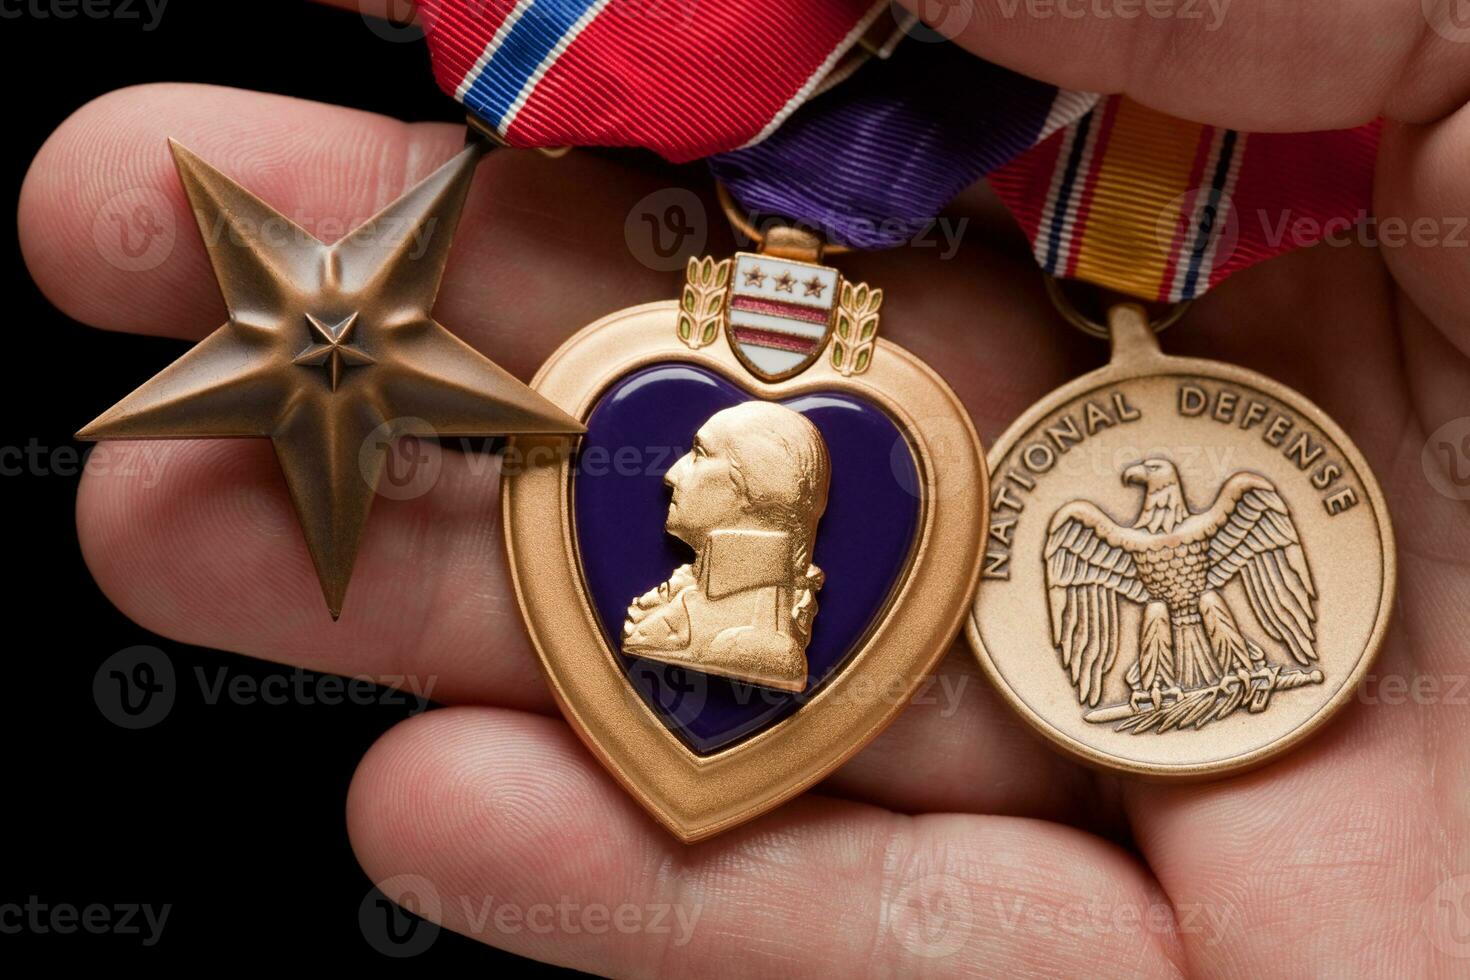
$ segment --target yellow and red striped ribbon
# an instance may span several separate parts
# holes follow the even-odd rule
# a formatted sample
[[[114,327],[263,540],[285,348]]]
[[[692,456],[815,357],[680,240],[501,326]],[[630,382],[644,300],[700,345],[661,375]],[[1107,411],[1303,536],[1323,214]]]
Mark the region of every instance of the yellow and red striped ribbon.
[[[1021,224],[1043,269],[1059,277],[1076,278],[1144,299],[1164,301],[1190,300],[1240,269],[1294,248],[1310,245],[1367,218],[1380,124],[1317,133],[1248,133],[1176,119],[1117,95],[992,175],[990,182]]]

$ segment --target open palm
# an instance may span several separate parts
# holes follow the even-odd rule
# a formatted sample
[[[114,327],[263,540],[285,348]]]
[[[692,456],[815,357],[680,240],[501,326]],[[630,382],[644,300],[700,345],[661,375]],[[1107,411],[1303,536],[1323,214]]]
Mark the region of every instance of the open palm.
[[[433,889],[427,910],[449,927],[528,956],[616,975],[876,972],[1261,975],[1450,973],[1470,969],[1470,512],[1431,482],[1422,451],[1431,432],[1460,420],[1445,467],[1470,465],[1458,445],[1470,418],[1470,248],[1457,217],[1470,213],[1470,111],[1455,111],[1470,89],[1470,49],[1431,34],[1412,0],[1370,5],[1375,46],[1326,41],[1304,20],[1253,34],[1225,29],[1204,48],[1154,36],[1184,27],[1142,20],[1098,24],[975,22],[960,41],[1030,73],[1047,75],[1046,44],[1076,44],[1060,83],[1117,91],[1208,121],[1285,129],[1349,125],[1381,112],[1409,122],[1388,125],[1377,178],[1377,215],[1434,221],[1441,234],[1392,247],[1318,246],[1249,270],[1201,301],[1165,347],[1242,364],[1296,387],[1334,416],[1361,446],[1387,492],[1400,545],[1400,605],[1372,679],[1336,722],[1292,755],[1251,774],[1192,787],[1157,785],[1096,774],[1054,754],[987,687],[962,641],[941,665],[939,681],[882,736],[814,792],[745,827],[693,847],[678,844],[612,782],[556,714],[520,621],[501,554],[497,478],[484,458],[447,451],[431,493],[376,502],[341,623],[330,622],[268,442],[230,440],[129,445],[145,466],[87,473],[76,513],[87,562],[112,601],[142,625],[168,637],[324,671],[432,680],[440,709],[390,730],[361,763],[348,800],[349,832],[364,867],[392,895]],[[83,108],[42,148],[21,195],[19,233],[34,278],[62,310],[96,327],[199,339],[225,314],[164,142],[172,135],[285,213],[327,237],[352,227],[455,152],[463,132],[243,91],[173,85],[118,91]],[[654,191],[704,182],[701,169],[666,170],[619,155],[494,153],[481,168],[436,311],[439,321],[522,378],[573,331],[613,309],[675,295],[677,277],[641,265],[623,232],[631,207]],[[885,288],[884,333],[940,369],[990,441],[1037,396],[1104,359],[1103,347],[1063,327],[1046,302],[1022,238],[982,188],[955,204],[968,223],[960,250],[948,260],[926,247],[841,259],[844,271]],[[94,244],[92,219],[120,194],[167,200],[178,236],[165,261],[133,271]],[[1263,18],[1270,2],[1238,0],[1240,26]],[[712,253],[730,247],[707,198]],[[1206,50],[1214,92],[1188,66]]]

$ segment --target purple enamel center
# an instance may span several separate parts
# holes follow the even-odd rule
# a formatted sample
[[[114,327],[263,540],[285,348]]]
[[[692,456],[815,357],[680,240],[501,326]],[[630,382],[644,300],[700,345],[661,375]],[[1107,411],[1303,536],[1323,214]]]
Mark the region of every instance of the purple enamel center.
[[[838,671],[871,629],[904,571],[921,517],[917,470],[910,446],[891,418],[875,405],[843,392],[805,394],[782,403],[807,417],[821,432],[832,460],[828,507],[819,524],[814,559],[827,575],[806,653],[810,678],[805,692],[789,693],[708,675],[686,668],[618,654],[631,684],[661,719],[695,751],[704,755],[745,739],[789,716]],[[579,453],[573,491],[577,539],[584,578],[608,643],[617,651],[626,610],[633,598],[664,581],[675,567],[692,559],[689,548],[663,530],[670,498],[662,477],[688,449],[697,430],[713,413],[751,399],[745,391],[713,372],[692,365],[670,364],[643,369],[616,382],[592,409]]]

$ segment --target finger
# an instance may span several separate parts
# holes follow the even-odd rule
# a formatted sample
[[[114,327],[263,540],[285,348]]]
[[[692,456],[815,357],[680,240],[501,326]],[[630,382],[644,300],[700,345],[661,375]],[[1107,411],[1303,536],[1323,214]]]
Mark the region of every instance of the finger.
[[[1470,109],[1469,105],[1438,124],[1424,126],[1390,125],[1385,130],[1376,184],[1375,213],[1387,265],[1409,301],[1401,310],[1407,366],[1421,382],[1411,388],[1419,416],[1429,431],[1454,418],[1470,414],[1470,289],[1470,179],[1463,164],[1470,149]]]
[[[75,319],[104,328],[199,339],[225,320],[224,306],[167,147],[173,137],[319,238],[339,239],[455,153],[464,138],[464,128],[439,124],[407,125],[382,116],[279,96],[194,85],[151,85],[112,92],[79,109],[42,147],[26,176],[18,208],[22,252],[37,283],[55,304]],[[670,186],[667,172],[633,168],[581,153],[554,163],[533,152],[492,153],[482,166],[458,233],[435,316],[449,328],[517,374],[528,375],[570,331],[612,309],[669,293],[669,276],[640,263],[624,239],[625,218],[638,198]],[[133,222],[138,205],[151,206],[162,244],[139,263],[128,253],[147,240]],[[602,274],[581,289],[566,289],[568,278],[592,268]]]
[[[355,851],[370,877],[395,899],[412,891],[414,906],[454,930],[523,955],[613,976],[749,975],[765,968],[783,976],[904,975],[925,972],[1058,975],[1092,974],[1100,963],[1122,964],[1129,975],[1175,975],[1180,969],[1167,902],[1138,865],[1118,849],[1086,834],[1037,821],[945,815],[903,817],[869,806],[810,797],[710,842],[684,847],[653,823],[590,761],[563,725],[545,719],[492,709],[451,709],[431,713],[393,729],[362,760],[348,798],[348,824]]]
[[[1185,118],[1248,130],[1289,131],[1359,126],[1381,114],[1398,119],[1424,122],[1447,114],[1470,97],[1470,63],[1463,43],[1470,35],[1452,16],[1452,5],[1434,0],[1305,0],[1288,4],[1267,0],[979,0],[939,4],[918,0],[903,2],[941,33],[982,57],[1028,75],[1074,89],[1125,94],[1156,109]]]
[[[1375,217],[1385,259],[1402,296],[1396,307],[1401,360],[1410,382],[1406,387],[1407,418],[1397,468],[1401,479],[1394,495],[1402,569],[1431,583],[1431,595],[1460,596],[1470,594],[1470,573],[1462,559],[1470,550],[1470,530],[1462,468],[1470,463],[1470,294],[1464,286],[1470,279],[1470,182],[1462,164],[1470,150],[1470,110],[1468,106],[1437,125],[1386,127],[1376,186]],[[1432,676],[1456,675],[1464,652],[1449,630],[1470,626],[1462,601],[1446,599],[1437,605],[1435,622],[1424,624],[1440,641],[1416,646],[1418,668]]]
[[[1391,676],[1409,687],[1416,675],[1403,642],[1391,644],[1362,695],[1369,703],[1354,705],[1311,745],[1257,773],[1203,786],[1171,787],[1133,783],[1125,787],[1125,800],[1137,844],[1180,915],[1180,935],[1191,967],[1206,975],[1254,975],[1250,964],[1268,963],[1280,975],[1453,974],[1455,942],[1433,931],[1444,919],[1434,897],[1437,889],[1464,869],[1463,853],[1447,843],[1467,817],[1463,794],[1445,791],[1446,774],[1466,771],[1464,709],[1382,697]],[[1415,617],[1399,635],[1438,630],[1432,623]],[[1435,588],[1427,576],[1407,575],[1402,588]]]
[[[334,624],[321,603],[319,585],[269,444],[261,439],[208,441],[107,443],[95,449],[78,493],[78,531],[86,563],[104,593],[136,623],[172,639],[322,671],[371,678],[439,701],[492,703],[544,711],[553,709],[523,631],[500,549],[497,458],[420,446],[427,460],[418,465],[437,474],[425,492],[406,499],[378,498],[360,549],[346,611]]]

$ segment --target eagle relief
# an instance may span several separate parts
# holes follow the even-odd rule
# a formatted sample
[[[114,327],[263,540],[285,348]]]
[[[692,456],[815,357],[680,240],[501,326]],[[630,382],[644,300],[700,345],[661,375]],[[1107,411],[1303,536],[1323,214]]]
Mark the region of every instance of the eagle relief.
[[[672,491],[665,530],[694,549],[694,562],[675,567],[667,580],[633,600],[622,628],[622,652],[652,660],[685,665],[699,671],[787,691],[800,692],[807,684],[806,648],[817,609],[816,595],[824,583],[824,574],[811,560],[817,527],[827,503],[831,467],[826,446],[817,428],[800,413],[775,403],[751,401],[714,413],[696,433],[691,451],[676,462],[664,479]]]
[[[1120,525],[1090,501],[1073,501],[1059,508],[1048,526],[1043,558],[1053,641],[1090,723],[1116,723],[1116,730],[1137,733],[1199,728],[1245,707],[1254,714],[1265,710],[1274,692],[1323,682],[1315,644],[1317,594],[1307,558],[1289,508],[1271,481],[1248,471],[1237,472],[1225,480],[1208,510],[1190,511],[1175,464],[1163,457],[1143,460],[1123,470],[1123,483],[1140,487],[1143,499],[1134,521]],[[1099,705],[1105,681],[1114,669],[1122,643],[1120,605],[1126,601],[1142,606],[1135,656],[1123,675],[1130,695],[1125,703]],[[1238,580],[1258,627],[1291,657],[1289,664],[1274,663],[1225,599],[1225,586]]]

